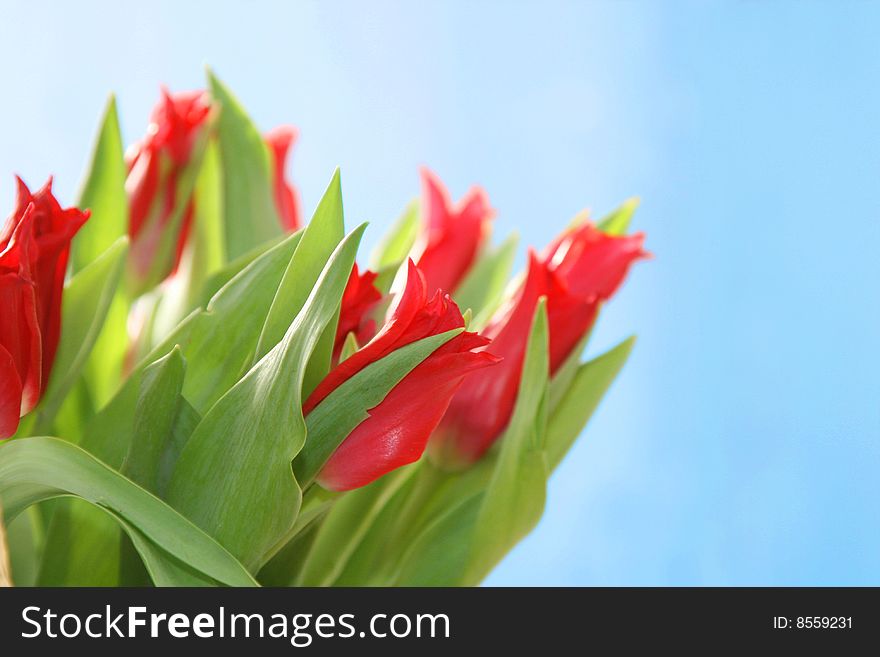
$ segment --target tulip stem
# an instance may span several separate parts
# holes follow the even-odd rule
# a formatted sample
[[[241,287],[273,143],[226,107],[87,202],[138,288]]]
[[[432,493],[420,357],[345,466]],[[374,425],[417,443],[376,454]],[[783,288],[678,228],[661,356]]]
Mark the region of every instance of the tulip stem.
[[[400,509],[387,537],[387,544],[406,548],[419,528],[417,518],[432,494],[448,476],[446,472],[437,467],[426,455],[417,464],[413,482],[407,493],[406,500]],[[391,575],[391,571],[382,569],[378,575],[377,585],[389,585],[384,580]],[[393,569],[397,567],[397,559],[393,559],[385,565]]]
[[[266,564],[301,533],[314,523],[319,522],[329,510],[341,493],[326,490],[319,486],[309,484],[303,492],[302,502],[296,520],[291,528],[264,556],[260,563],[260,567]]]

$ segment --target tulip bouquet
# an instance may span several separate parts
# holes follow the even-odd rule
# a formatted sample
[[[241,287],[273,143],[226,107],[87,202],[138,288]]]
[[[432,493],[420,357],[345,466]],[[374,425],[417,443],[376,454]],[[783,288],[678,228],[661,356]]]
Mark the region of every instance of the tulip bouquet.
[[[541,251],[529,250],[526,270],[508,282],[516,247],[514,238],[491,246],[492,207],[478,187],[454,204],[436,175],[423,170],[421,199],[410,204],[367,262],[356,260],[363,224],[346,233],[338,170],[308,222],[284,166],[297,132],[287,127],[262,135],[227,88],[211,74],[207,91],[161,95],[144,138],[124,151],[113,98],[109,101],[77,207],[65,209],[53,195],[52,180],[34,193],[19,179],[16,205],[0,231],[0,493],[14,580],[36,585],[474,585],[534,526],[543,512],[547,478],[571,446],[630,353],[632,338],[584,364],[579,358],[601,305],[614,294],[634,262],[646,256],[642,234],[626,234],[636,204],[628,202],[595,225],[583,214]]]

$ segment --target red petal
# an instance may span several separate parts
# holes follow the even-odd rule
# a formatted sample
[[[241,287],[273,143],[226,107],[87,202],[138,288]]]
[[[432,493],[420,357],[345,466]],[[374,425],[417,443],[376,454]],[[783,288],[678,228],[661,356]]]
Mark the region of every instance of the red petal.
[[[461,350],[454,353],[434,353],[395,386],[380,404],[370,411],[369,418],[360,424],[338,447],[318,476],[319,484],[331,490],[347,490],[364,486],[394,469],[418,460],[424,451],[428,439],[445,413],[451,398],[468,373],[495,363],[498,359],[487,353],[474,353],[467,351],[468,343],[467,338],[458,345]],[[462,334],[445,345],[456,342]]]
[[[0,324],[0,345],[12,358],[18,381],[19,395],[18,412],[22,415],[30,411],[37,403],[41,394],[42,362],[42,337],[39,323],[35,287],[31,274],[31,262],[35,250],[33,234],[34,207],[32,203],[25,210],[5,248],[0,254],[0,305],[6,317]]]
[[[284,228],[290,231],[298,230],[302,225],[298,190],[286,179],[286,162],[290,148],[298,136],[298,131],[293,126],[281,126],[266,134],[264,138],[271,151],[273,158],[275,200]]]
[[[425,285],[423,277],[413,263],[408,261],[408,274],[405,288],[392,307],[390,318],[376,336],[366,345],[336,367],[321,381],[303,406],[303,412],[307,414],[339,385],[369,364],[378,360],[394,350],[430,334],[425,332],[424,321],[418,316],[425,313]],[[463,325],[463,319],[455,306],[460,322],[459,326]]]
[[[356,263],[348,280],[341,302],[340,313],[335,340],[333,359],[337,361],[344,342],[349,333],[353,333],[360,340],[373,331],[369,327],[375,323],[365,317],[372,307],[381,300],[382,296],[374,284],[377,274],[368,270],[360,274]],[[371,334],[367,339],[373,338]]]
[[[89,217],[89,210],[81,211],[76,208],[63,209],[51,192],[51,177],[45,186],[32,195],[33,217],[33,247],[30,251],[30,273],[35,285],[38,321],[42,337],[42,389],[46,387],[59,342],[61,327],[61,308],[64,280],[67,268],[71,240]]]
[[[603,300],[610,298],[621,284],[632,263],[649,255],[643,249],[644,235],[640,233],[628,236],[611,236],[604,233],[589,222],[585,222],[565,232],[551,243],[543,255],[543,259],[557,275],[563,279],[574,293],[586,298],[597,296]]]
[[[0,439],[7,438],[14,435],[18,427],[20,415],[22,392],[21,383],[13,357],[1,343],[0,345]]]
[[[192,150],[212,108],[207,93],[201,90],[171,94],[164,88],[160,101],[153,110],[146,137],[128,152],[129,171],[125,187],[129,198],[129,235],[131,239],[131,259],[135,273],[143,275],[150,269],[163,232],[180,204],[187,204],[177,235],[175,260],[169,274],[176,270],[187,241],[194,209],[189,198],[176,198],[179,179],[191,156]]]
[[[484,191],[479,188],[472,189],[462,200],[458,207],[453,208],[447,191],[437,176],[426,168],[421,170],[423,193],[422,191],[423,229],[414,251],[416,262],[428,281],[428,291],[432,294],[437,288],[453,293],[473,264],[488,234],[489,221],[493,214]]]

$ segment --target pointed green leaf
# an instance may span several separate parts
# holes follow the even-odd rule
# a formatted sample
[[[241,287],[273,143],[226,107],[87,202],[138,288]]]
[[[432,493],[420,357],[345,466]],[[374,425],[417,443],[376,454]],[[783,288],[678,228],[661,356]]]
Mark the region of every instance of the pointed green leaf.
[[[302,233],[295,233],[257,258],[236,275],[214,295],[203,314],[195,322],[190,343],[183,351],[189,365],[183,394],[200,413],[204,414],[218,399],[238,381],[251,365],[259,336],[280,282],[301,237]]]
[[[57,412],[68,393],[77,381],[102,328],[122,274],[128,249],[128,237],[121,237],[104,253],[77,273],[65,286],[62,310],[62,333],[51,379],[40,405],[34,433],[43,433],[49,429]]]
[[[596,358],[580,366],[570,386],[549,419],[546,445],[547,461],[551,471],[556,468],[582,430],[629,356],[635,341],[635,337],[630,337],[612,349]]]
[[[284,274],[263,327],[254,358],[254,362],[260,359],[281,340],[294,317],[299,313],[329,258],[344,236],[344,219],[340,173],[337,168],[310,222],[304,230],[299,244]],[[329,370],[338,319],[338,310],[322,335],[305,376],[303,393],[306,397]]]
[[[580,358],[588,342],[592,331],[592,327],[580,340],[551,378],[549,390],[549,407],[548,411],[551,415],[567,392],[577,372],[581,365]]]
[[[91,217],[79,231],[71,244],[71,268],[75,274],[104,253],[117,239],[127,234],[128,216],[128,204],[124,187],[127,174],[127,168],[124,161],[123,143],[120,133],[115,99],[112,95],[108,100],[92,155],[90,167],[79,195],[78,207],[91,209]]]
[[[146,368],[141,379],[139,395],[134,414],[132,437],[120,472],[151,493],[157,494],[160,467],[172,443],[173,429],[182,398],[181,394],[185,371],[185,363],[179,347],[175,346],[169,353]]]
[[[624,202],[621,206],[605,217],[598,224],[598,228],[603,232],[609,235],[616,236],[621,236],[627,233],[631,219],[639,205],[639,198],[631,198]]]
[[[395,222],[389,231],[372,252],[370,258],[370,269],[377,272],[392,266],[396,269],[405,260],[416,240],[419,228],[419,200],[413,200],[407,206],[402,214]]]
[[[346,360],[359,349],[359,346],[354,332],[349,332],[346,337],[340,352],[339,363],[340,363]]]
[[[227,283],[255,260],[276,246],[289,237],[298,240],[302,237],[299,231],[294,238],[293,235],[281,235],[255,248],[231,262],[223,266],[208,277],[205,281],[200,292],[193,305],[206,307],[213,296]]]
[[[493,475],[481,504],[475,527],[467,570],[462,578],[462,584],[473,585],[479,583],[508,551],[536,525],[543,512],[548,472],[544,452],[544,442],[546,434],[549,360],[549,332],[546,310],[546,301],[542,299],[537,307],[528,342],[515,408],[509,424],[500,441],[500,451]]]
[[[326,462],[343,440],[362,422],[369,417],[369,411],[379,405],[391,390],[434,351],[463,331],[463,328],[458,328],[408,344],[367,366],[336,388],[317,406],[311,411],[306,419],[309,440],[294,462],[294,473],[302,486],[308,486]]]
[[[210,90],[214,100],[220,104],[220,114],[217,126],[217,135],[220,151],[223,182],[223,207],[225,232],[226,260],[231,261],[282,232],[280,221],[274,201],[270,154],[262,136],[240,104],[228,89],[210,70],[208,76]]]
[[[306,428],[301,409],[301,389],[307,363],[321,334],[334,315],[352,267],[364,225],[343,240],[333,253],[307,300],[280,342],[265,356],[208,411],[182,451],[169,486],[168,498],[172,505],[215,537],[255,573],[268,554],[293,527],[303,496],[290,466],[305,441]]]
[[[121,519],[124,530],[135,528],[140,537],[132,537],[150,552],[146,558],[160,563],[169,556],[188,565],[206,579],[229,585],[253,586],[255,582],[235,559],[211,538],[166,504],[76,446],[55,438],[35,437],[7,442],[0,446],[0,496],[7,517],[13,517],[32,504],[55,497],[69,495],[83,499]]]
[[[54,557],[44,560],[40,576],[40,586],[101,585],[118,585],[120,535],[118,523],[93,507],[70,500],[58,500],[46,538],[47,552]],[[175,344],[185,345],[199,312],[194,312],[171,333],[166,340],[147,355],[132,371],[122,387],[85,427],[81,443],[82,448],[114,469],[120,468],[129,449],[134,431],[133,421],[143,374],[148,365],[171,350]],[[180,429],[175,423],[175,437]],[[182,424],[182,411],[177,423]],[[192,431],[192,423],[186,436]]]
[[[226,262],[226,247],[223,220],[223,191],[219,150],[216,141],[209,141],[196,182],[194,194],[195,202],[195,213],[193,231],[191,239],[192,255],[189,263],[190,289],[190,308],[195,307],[197,298],[195,295],[201,291],[208,277],[223,267]]]

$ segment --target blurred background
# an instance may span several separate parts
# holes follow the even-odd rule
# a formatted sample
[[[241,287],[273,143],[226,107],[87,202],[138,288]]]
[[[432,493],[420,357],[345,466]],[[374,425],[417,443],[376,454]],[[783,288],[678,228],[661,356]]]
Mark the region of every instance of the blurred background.
[[[127,143],[141,136],[161,82],[176,90],[201,87],[206,63],[234,90],[262,129],[289,122],[302,130],[290,167],[309,215],[336,165],[341,166],[348,224],[370,220],[369,246],[419,191],[418,165],[434,167],[458,198],[474,182],[485,186],[497,211],[496,239],[516,229],[526,243],[542,246],[584,206],[600,216],[633,194],[643,200],[633,226],[646,232],[655,260],[638,265],[621,293],[604,311],[588,351],[595,355],[635,331],[640,337],[632,357],[579,442],[551,480],[546,514],[536,530],[487,580],[493,585],[880,585],[880,126],[880,5],[866,2],[218,2],[0,2],[0,216],[12,210],[15,172],[37,187],[52,173],[62,202],[73,203],[107,93],[117,93]]]

